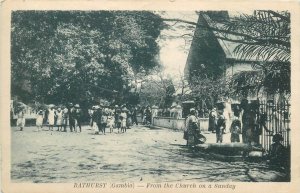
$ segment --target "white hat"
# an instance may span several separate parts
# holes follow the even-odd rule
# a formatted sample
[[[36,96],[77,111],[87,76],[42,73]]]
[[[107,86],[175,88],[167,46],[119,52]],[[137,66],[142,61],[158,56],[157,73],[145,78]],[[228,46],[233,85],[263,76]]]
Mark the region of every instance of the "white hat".
[[[190,112],[195,111],[195,108],[191,108],[190,111]]]

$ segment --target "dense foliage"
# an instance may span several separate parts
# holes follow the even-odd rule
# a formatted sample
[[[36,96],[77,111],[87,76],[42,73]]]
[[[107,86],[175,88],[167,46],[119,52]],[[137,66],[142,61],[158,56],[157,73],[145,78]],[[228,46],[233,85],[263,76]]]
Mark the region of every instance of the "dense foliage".
[[[159,65],[157,58],[159,50],[156,40],[163,25],[160,17],[150,12],[116,11],[16,11],[12,13],[11,55],[12,95],[17,96],[24,102],[38,101],[45,103],[66,103],[67,101],[79,103],[92,103],[102,98],[117,102],[123,102],[125,94],[129,92],[128,84],[130,80],[126,77],[133,77],[142,69],[147,73]]]

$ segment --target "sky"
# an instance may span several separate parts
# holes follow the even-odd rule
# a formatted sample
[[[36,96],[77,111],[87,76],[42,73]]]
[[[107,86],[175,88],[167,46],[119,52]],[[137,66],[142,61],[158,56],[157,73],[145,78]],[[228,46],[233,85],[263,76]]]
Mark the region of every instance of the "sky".
[[[168,22],[168,24],[173,25],[172,29],[166,29],[161,32],[161,36],[158,42],[161,48],[160,53],[160,61],[164,67],[164,73],[171,76],[173,78],[178,78],[183,72],[185,66],[192,37],[194,30],[186,30],[185,28],[186,24],[180,23],[179,22],[175,24],[175,22]],[[165,18],[175,18],[182,19],[190,21],[197,22],[198,17],[195,12],[167,12],[161,16]],[[176,38],[163,38],[168,37],[170,36],[176,36]],[[189,35],[182,36],[183,34],[189,34]]]
[[[184,27],[188,25],[180,22],[175,24],[175,22],[168,22],[168,24],[173,25],[172,29],[166,29],[161,32],[161,37],[158,41],[161,49],[160,52],[160,61],[164,68],[164,73],[170,76],[175,80],[179,78],[183,75],[183,73],[191,43],[192,37],[194,33],[194,30],[188,30]],[[164,18],[176,18],[194,22],[197,22],[198,16],[195,11],[183,12],[176,12],[172,12],[158,13]],[[242,14],[252,14],[254,10],[248,10],[246,11],[229,11],[229,16],[236,16]],[[171,36],[177,36],[177,38],[167,39],[162,38],[165,36]],[[190,34],[183,37],[180,37],[184,34]]]

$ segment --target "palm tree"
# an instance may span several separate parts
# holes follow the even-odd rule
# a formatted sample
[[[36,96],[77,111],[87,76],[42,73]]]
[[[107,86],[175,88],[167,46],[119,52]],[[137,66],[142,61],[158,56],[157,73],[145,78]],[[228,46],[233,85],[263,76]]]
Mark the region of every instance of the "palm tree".
[[[291,47],[290,38],[291,33],[290,26],[290,16],[289,12],[285,11],[280,12],[268,10],[262,10],[258,11],[254,11],[253,15],[243,14],[231,18],[228,20],[223,20],[221,23],[212,21],[212,25],[216,33],[217,38],[237,43],[234,52],[239,60],[245,60],[260,61],[258,62],[253,62],[252,66],[255,70],[259,70],[263,73],[260,77],[260,84],[255,87],[259,89],[263,88],[270,93],[290,93],[290,75],[291,71],[290,64],[291,55],[290,48]],[[245,73],[240,73],[241,79],[245,76]],[[240,78],[236,76],[234,81]]]

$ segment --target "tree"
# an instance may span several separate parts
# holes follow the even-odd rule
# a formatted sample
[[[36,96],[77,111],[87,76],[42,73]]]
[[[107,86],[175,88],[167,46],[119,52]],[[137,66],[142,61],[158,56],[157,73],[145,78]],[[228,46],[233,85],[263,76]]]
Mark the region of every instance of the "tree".
[[[161,107],[170,107],[174,99],[175,88],[174,87],[173,82],[171,78],[166,76],[165,74],[161,72],[157,72],[156,74],[148,76],[147,79],[143,85],[142,90],[141,88],[140,98],[142,105],[157,105]]]
[[[123,85],[127,85],[129,80],[123,77],[128,76],[134,76],[142,67],[148,74],[154,66],[158,66],[157,57],[159,50],[156,41],[162,27],[162,22],[159,17],[150,12],[122,11],[15,11],[12,15],[12,95],[18,95],[25,103],[34,100],[47,103],[64,103],[68,101],[79,102],[92,103],[96,101],[100,98],[126,100],[123,96],[127,94],[129,90]]]

